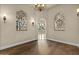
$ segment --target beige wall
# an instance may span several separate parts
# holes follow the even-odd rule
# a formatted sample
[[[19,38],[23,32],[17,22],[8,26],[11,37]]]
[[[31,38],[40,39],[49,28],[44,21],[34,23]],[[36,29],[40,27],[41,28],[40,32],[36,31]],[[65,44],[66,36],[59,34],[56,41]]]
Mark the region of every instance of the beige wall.
[[[68,43],[79,46],[79,17],[77,17],[77,13],[76,9],[79,8],[79,5],[58,5],[52,8],[49,8],[51,9],[44,12],[48,15],[44,15],[46,16],[47,26],[47,38],[53,40],[64,42]],[[57,13],[60,12],[64,14],[65,18],[65,31],[54,31],[54,25],[53,27],[54,23],[53,24],[55,14]]]
[[[0,45],[1,43],[1,4],[0,6]],[[0,46],[1,48],[1,44]]]
[[[21,42],[26,42],[30,40],[35,40],[35,29],[31,24],[31,19],[34,18],[35,19],[34,11],[31,5],[1,5],[1,16],[3,16],[3,14],[6,14],[7,20],[5,24],[2,19],[1,17],[1,28],[0,26],[1,30],[1,36],[2,34],[1,39],[1,47],[2,49],[10,46],[11,45],[12,46]],[[27,13],[28,25],[28,31],[16,31],[16,11],[19,10],[23,10]]]

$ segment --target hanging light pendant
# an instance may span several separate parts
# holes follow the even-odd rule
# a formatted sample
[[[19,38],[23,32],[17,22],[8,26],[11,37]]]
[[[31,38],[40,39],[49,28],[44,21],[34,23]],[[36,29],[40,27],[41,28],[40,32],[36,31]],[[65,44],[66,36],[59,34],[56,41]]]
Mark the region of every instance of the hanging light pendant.
[[[35,8],[40,11],[42,11],[45,7],[45,5],[43,4],[35,4]]]

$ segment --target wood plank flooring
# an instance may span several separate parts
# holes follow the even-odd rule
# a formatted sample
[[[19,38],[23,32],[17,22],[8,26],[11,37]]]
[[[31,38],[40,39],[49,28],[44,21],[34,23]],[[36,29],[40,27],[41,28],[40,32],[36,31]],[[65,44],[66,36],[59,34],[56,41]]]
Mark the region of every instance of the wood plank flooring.
[[[78,47],[66,44],[53,41],[48,41],[48,40],[45,42],[41,40],[42,41],[35,41],[27,43],[20,45],[10,48],[6,49],[0,51],[0,55],[79,55],[79,48]]]

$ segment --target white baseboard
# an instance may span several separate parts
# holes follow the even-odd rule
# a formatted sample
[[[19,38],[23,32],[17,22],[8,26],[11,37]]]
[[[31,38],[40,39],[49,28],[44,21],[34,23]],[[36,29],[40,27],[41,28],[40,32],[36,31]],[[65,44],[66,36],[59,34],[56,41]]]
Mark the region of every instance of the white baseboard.
[[[72,43],[72,42],[63,41],[55,39],[47,38],[47,40],[55,41],[67,44],[79,47],[79,44]]]
[[[0,50],[6,49],[12,47],[22,44],[27,43],[38,39],[31,39],[33,40],[28,40],[21,42],[16,43],[14,44],[8,45],[1,47],[0,46]]]
[[[1,47],[0,46],[0,50],[6,49],[11,47],[15,47],[14,46],[26,43],[36,40],[38,39],[31,39],[33,40],[29,40],[21,42],[20,42],[13,44]],[[55,41],[67,44],[79,47],[79,44],[77,44],[65,41],[58,40],[49,38],[46,39],[48,40]]]

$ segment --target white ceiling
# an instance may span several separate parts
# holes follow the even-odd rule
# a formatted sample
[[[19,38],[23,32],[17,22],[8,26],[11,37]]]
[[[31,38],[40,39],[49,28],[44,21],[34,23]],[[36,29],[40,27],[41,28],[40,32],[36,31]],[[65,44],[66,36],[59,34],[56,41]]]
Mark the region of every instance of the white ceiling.
[[[55,6],[57,4],[45,4],[46,6],[46,8],[50,8]]]

